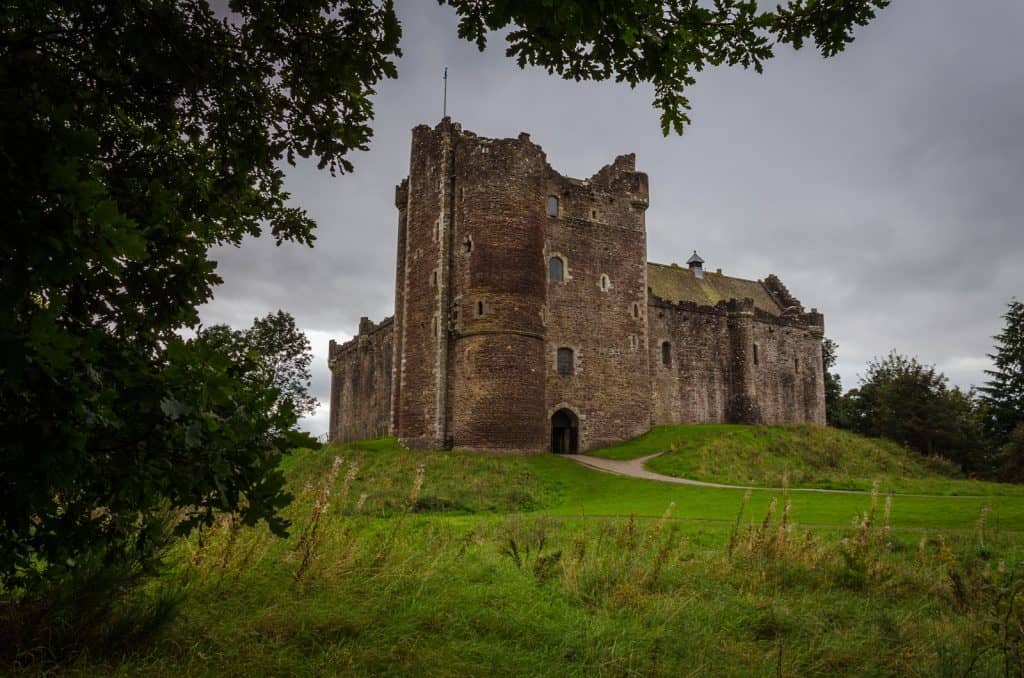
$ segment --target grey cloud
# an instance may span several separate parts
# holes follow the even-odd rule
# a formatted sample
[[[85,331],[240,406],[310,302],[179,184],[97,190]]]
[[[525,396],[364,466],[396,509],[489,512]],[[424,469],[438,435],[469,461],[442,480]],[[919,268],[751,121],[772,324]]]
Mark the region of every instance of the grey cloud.
[[[647,216],[650,260],[683,262],[694,247],[707,259],[707,266],[752,279],[776,272],[800,299],[826,313],[827,333],[840,343],[839,370],[847,387],[853,386],[866,361],[893,348],[939,366],[957,385],[979,384],[1007,301],[1024,295],[1020,265],[1024,248],[1024,133],[1024,44],[1016,32],[1024,20],[1024,4],[1012,0],[966,3],[949,0],[904,0],[889,7],[840,56],[826,61],[812,51],[781,48],[764,75],[725,68],[704,72],[691,92],[694,123],[682,137],[662,138],[650,90],[611,83],[567,83],[536,69],[520,70],[504,56],[500,39],[484,53],[457,39],[454,13],[431,2],[408,0],[398,6],[405,33],[399,79],[381,85],[376,100],[375,136],[370,152],[355,154],[356,173],[335,178],[306,164],[287,169],[289,190],[320,224],[316,247],[276,246],[266,239],[215,252],[225,281],[203,318],[247,326],[253,316],[284,308],[317,337],[348,338],[363,314],[377,320],[392,313],[396,223],[392,189],[407,171],[411,127],[441,118],[441,69],[449,67],[449,114],[467,128],[485,136],[509,137],[528,130],[559,172],[585,178],[620,153],[636,152],[638,167],[650,175],[652,204]],[[314,393],[326,400],[329,377],[319,344]],[[307,425],[320,433],[326,422],[322,412]]]

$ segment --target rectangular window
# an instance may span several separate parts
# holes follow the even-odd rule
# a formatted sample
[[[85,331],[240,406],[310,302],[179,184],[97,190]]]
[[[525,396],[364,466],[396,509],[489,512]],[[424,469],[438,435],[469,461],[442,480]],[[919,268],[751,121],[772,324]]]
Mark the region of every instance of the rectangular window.
[[[557,373],[565,375],[570,375],[574,373],[574,351],[570,348],[562,347],[557,349]]]
[[[559,201],[557,197],[553,196],[550,196],[547,198],[546,209],[548,215],[553,217],[557,217],[559,213]]]

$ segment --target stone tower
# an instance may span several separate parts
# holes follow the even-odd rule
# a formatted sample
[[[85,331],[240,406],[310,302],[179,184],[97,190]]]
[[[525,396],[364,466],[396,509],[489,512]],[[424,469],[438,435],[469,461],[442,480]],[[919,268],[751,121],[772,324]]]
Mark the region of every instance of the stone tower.
[[[643,213],[647,205],[647,177],[634,171],[632,156],[623,156],[587,181],[564,178],[548,165],[544,151],[525,134],[513,139],[486,139],[464,130],[447,118],[434,128],[423,125],[414,128],[409,176],[395,189],[399,216],[392,408],[392,428],[403,444],[416,448],[458,447],[529,451],[547,450],[552,440],[551,420],[557,409],[572,421],[576,444],[613,438],[623,431],[642,433],[650,424],[645,343],[646,255]],[[559,348],[572,350],[572,375],[560,375],[556,363]],[[578,279],[573,286],[549,279],[550,260],[557,258],[565,277]],[[603,402],[601,392],[615,393]]]

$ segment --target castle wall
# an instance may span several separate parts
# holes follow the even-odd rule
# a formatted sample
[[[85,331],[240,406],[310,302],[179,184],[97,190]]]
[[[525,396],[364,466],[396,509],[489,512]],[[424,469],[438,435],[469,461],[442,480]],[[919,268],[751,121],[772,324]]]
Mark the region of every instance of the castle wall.
[[[649,346],[651,411],[654,424],[726,422],[731,388],[733,356],[728,314],[723,308],[700,306],[691,303],[672,304],[654,298],[649,306],[650,342]],[[664,364],[662,357],[662,343],[669,342],[669,365]]]
[[[449,284],[451,288],[449,375],[449,413],[450,443],[461,448],[537,452],[547,450],[548,434],[544,404],[543,355],[545,330],[542,320],[545,290],[543,250],[544,198],[543,183],[548,168],[543,152],[524,135],[517,139],[485,140],[467,132],[455,136],[452,181],[453,211]]]
[[[442,289],[439,269],[441,261],[447,254],[441,230],[444,192],[447,188],[448,172],[442,161],[447,136],[422,124],[413,130],[409,175],[403,192],[407,199],[403,249],[397,257],[401,266],[396,275],[396,297],[401,299],[397,328],[400,344],[396,353],[398,384],[395,406],[398,425],[396,431],[404,445],[435,450],[443,445],[444,432],[439,424],[443,421],[438,408],[440,391],[444,386],[444,375],[438,372],[442,343]]]
[[[756,309],[742,301],[721,302],[714,307],[685,302],[674,304],[653,297],[649,307],[651,334],[650,346],[652,417],[655,424],[690,423],[799,423],[824,424],[823,368],[821,358],[822,320],[818,313],[775,316]],[[661,347],[663,341],[670,341],[671,356],[670,365],[663,365]]]
[[[392,385],[393,323],[390,318],[375,325],[364,318],[358,335],[347,343],[339,345],[331,341],[329,349],[329,365],[331,372],[331,405],[329,427],[330,442],[340,443],[382,437],[390,434],[390,409]]]
[[[820,329],[816,325],[805,326],[784,324],[773,318],[760,318],[755,324],[753,339],[758,348],[758,364],[756,368],[756,389],[762,424],[800,423],[825,424],[823,376]]]
[[[616,443],[648,431],[651,422],[647,353],[646,250],[644,218],[648,197],[647,176],[635,171],[633,156],[621,156],[586,182],[563,178],[552,171],[544,194],[536,197],[541,206],[548,195],[559,198],[559,215],[546,217],[545,261],[558,256],[564,263],[564,282],[547,281],[545,364],[547,418],[562,407],[572,410],[579,419],[579,450]],[[556,358],[559,347],[572,348],[575,361],[573,374],[558,374]],[[602,276],[606,276],[606,285],[602,288]]]

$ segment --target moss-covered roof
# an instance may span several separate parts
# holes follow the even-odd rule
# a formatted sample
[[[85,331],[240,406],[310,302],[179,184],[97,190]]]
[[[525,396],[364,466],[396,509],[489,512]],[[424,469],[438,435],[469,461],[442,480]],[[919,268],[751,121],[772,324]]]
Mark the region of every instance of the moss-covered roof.
[[[752,298],[756,307],[774,315],[780,315],[782,310],[762,283],[705,271],[701,279],[696,278],[689,269],[673,265],[665,265],[647,262],[647,284],[655,296],[670,302],[690,301],[703,305],[713,305],[723,300]]]

